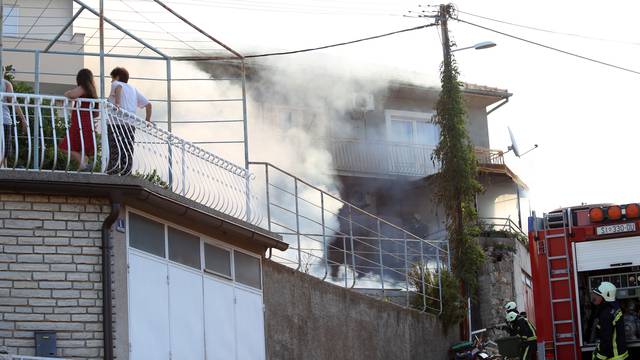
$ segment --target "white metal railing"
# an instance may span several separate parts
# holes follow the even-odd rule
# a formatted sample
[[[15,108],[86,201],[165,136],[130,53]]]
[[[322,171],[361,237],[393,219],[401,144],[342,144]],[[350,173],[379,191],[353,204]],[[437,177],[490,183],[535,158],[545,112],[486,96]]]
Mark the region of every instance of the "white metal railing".
[[[430,158],[434,148],[429,146],[387,142],[378,142],[355,140],[332,140],[330,146],[335,168],[340,171],[344,171],[375,174],[414,176],[426,176],[435,173],[438,169]]]
[[[336,170],[350,172],[375,175],[389,175],[422,177],[434,174],[439,170],[439,165],[431,159],[435,147],[426,145],[392,142],[355,140],[351,139],[334,139],[330,142],[330,149]],[[479,165],[504,165],[503,151],[480,148],[476,148],[475,152]]]
[[[259,193],[261,212],[265,214],[262,226],[282,236],[290,247],[284,252],[274,250],[269,256],[272,260],[340,286],[349,288],[405,306],[437,312],[442,309],[440,280],[442,271],[449,267],[448,243],[443,239],[424,239],[340,199],[269,163],[254,162],[249,164],[257,180],[253,191]]]
[[[0,114],[3,124],[0,134],[0,170],[47,171],[104,174],[120,176],[138,176],[164,188],[231,216],[256,224],[261,220],[259,212],[250,209],[254,201],[249,197],[251,176],[247,170],[170,133],[104,100],[92,99],[80,99],[73,101],[63,97],[27,94],[0,93],[1,100]]]

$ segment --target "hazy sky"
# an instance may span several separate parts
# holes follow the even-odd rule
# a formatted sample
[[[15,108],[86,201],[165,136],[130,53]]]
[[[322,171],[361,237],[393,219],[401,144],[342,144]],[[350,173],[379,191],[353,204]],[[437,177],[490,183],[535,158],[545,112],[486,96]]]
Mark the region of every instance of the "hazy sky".
[[[451,36],[461,47],[488,40],[496,42],[498,47],[481,51],[469,50],[456,53],[463,81],[504,88],[514,93],[509,103],[491,115],[489,121],[492,148],[505,150],[509,143],[507,125],[513,129],[523,150],[536,143],[541,147],[520,160],[507,154],[508,165],[531,187],[533,207],[540,211],[583,203],[640,201],[639,191],[635,181],[635,155],[640,148],[637,138],[639,130],[636,93],[640,76],[580,60],[452,21],[450,26]],[[432,19],[416,19],[401,17],[409,10],[420,10],[416,1],[348,0],[174,0],[168,2],[215,36],[246,54],[272,50],[288,50],[348,40],[427,23]],[[640,4],[632,1],[601,2],[589,1],[457,1],[459,10],[525,25],[613,40],[598,41],[525,29],[460,14],[461,18],[556,47],[640,71],[640,38],[637,19]],[[289,56],[286,61],[313,62],[320,54],[340,58],[341,66],[354,71],[376,71],[376,63],[404,71],[418,71],[425,82],[436,83],[441,54],[437,28],[429,28],[380,40],[310,54]]]

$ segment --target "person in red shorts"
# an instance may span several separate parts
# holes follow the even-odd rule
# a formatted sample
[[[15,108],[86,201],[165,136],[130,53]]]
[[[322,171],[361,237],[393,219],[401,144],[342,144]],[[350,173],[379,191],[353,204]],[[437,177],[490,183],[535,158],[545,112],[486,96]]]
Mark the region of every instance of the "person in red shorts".
[[[92,166],[88,163],[88,159],[95,154],[96,146],[93,120],[98,116],[97,103],[85,99],[97,99],[97,93],[92,71],[88,69],[82,69],[77,74],[76,79],[77,87],[67,91],[64,95],[69,99],[74,100],[71,109],[71,119],[68,131],[68,136],[64,138],[59,145],[59,149],[64,152],[67,152],[69,156],[79,164],[79,170],[90,171]]]

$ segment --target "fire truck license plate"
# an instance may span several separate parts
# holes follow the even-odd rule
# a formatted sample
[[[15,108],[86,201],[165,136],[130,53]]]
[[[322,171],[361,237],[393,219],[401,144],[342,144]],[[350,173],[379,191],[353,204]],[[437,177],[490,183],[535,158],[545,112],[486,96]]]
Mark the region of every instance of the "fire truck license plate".
[[[636,231],[636,223],[626,223],[624,224],[611,225],[605,226],[601,226],[596,228],[597,235],[602,235],[619,233],[630,232]]]

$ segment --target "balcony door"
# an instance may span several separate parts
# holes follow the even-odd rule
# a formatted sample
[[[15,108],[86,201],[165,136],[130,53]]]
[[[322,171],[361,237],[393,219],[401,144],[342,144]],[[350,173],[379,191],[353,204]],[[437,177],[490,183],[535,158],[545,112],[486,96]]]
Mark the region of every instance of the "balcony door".
[[[431,159],[431,155],[439,140],[440,131],[438,126],[430,122],[433,113],[414,112],[394,110],[386,110],[385,115],[387,131],[387,139],[389,143],[388,153],[390,164],[396,173],[416,173],[428,175],[436,171]]]

